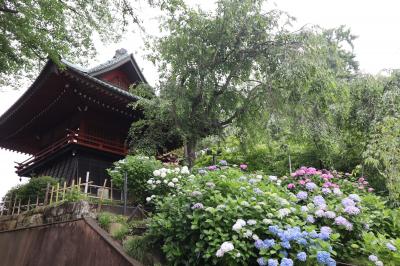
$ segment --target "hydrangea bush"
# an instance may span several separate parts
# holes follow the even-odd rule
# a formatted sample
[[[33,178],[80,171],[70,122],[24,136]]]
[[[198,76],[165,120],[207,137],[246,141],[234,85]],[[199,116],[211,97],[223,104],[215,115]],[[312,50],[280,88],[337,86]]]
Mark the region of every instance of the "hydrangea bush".
[[[199,170],[197,174],[191,174],[185,169],[158,170],[148,182],[148,188],[155,194],[147,199],[155,206],[155,213],[149,226],[149,234],[161,242],[164,253],[171,264],[204,265],[208,264],[229,265],[335,265],[339,262],[352,262],[361,265],[397,265],[399,254],[399,233],[396,227],[396,218],[397,212],[386,209],[383,200],[372,192],[365,179],[353,181],[350,175],[302,167],[289,177],[280,178],[259,173],[249,173],[244,165],[231,168],[224,162],[218,165]],[[371,242],[371,238],[382,246],[382,250],[374,253],[366,241]]]

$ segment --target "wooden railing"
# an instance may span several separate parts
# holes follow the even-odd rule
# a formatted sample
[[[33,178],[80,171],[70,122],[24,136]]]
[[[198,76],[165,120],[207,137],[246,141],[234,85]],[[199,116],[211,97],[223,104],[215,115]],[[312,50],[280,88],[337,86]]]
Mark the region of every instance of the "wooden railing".
[[[11,195],[11,198],[5,198],[3,202],[0,203],[0,216],[19,214],[36,208],[42,206],[56,205],[63,202],[68,201],[68,194],[75,191],[79,193],[80,197],[91,202],[96,202],[98,206],[97,211],[101,211],[101,207],[104,202],[115,204],[122,204],[123,202],[121,190],[113,187],[112,180],[109,187],[107,185],[107,179],[104,180],[103,186],[93,185],[91,180],[85,183],[81,183],[81,178],[79,178],[77,183],[73,180],[71,185],[68,187],[65,181],[62,186],[58,183],[54,186],[47,185],[44,198],[37,196],[33,199],[29,198],[27,202],[21,202],[21,199],[16,196]]]
[[[24,161],[19,163],[15,166],[17,173],[22,171],[32,165],[44,159],[49,155],[63,148],[68,145],[75,144],[91,148],[124,156],[128,153],[128,148],[124,145],[119,142],[109,140],[95,136],[87,134],[79,133],[69,130],[68,131],[69,133],[63,138],[57,141],[33,156]]]

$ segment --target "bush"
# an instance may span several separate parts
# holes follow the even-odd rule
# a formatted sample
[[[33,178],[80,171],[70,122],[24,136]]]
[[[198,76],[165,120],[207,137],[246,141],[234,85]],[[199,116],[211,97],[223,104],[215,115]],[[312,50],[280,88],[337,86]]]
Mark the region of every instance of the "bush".
[[[146,181],[153,176],[153,171],[161,167],[161,163],[153,158],[146,157],[142,156],[127,156],[125,159],[114,163],[114,167],[112,169],[108,169],[108,172],[112,179],[114,185],[119,188],[123,189],[124,179],[124,174],[127,173],[128,181],[128,192],[133,200],[137,203],[143,203],[148,195],[146,189]]]
[[[370,233],[382,235],[379,239],[383,250],[379,252],[378,260],[391,265],[396,265],[393,258],[399,256],[399,232],[395,225],[398,213],[385,207],[384,200],[374,194],[368,186],[368,181],[349,175],[326,171],[319,171],[313,168],[301,168],[290,177],[265,176],[259,173],[249,173],[238,169],[226,168],[222,170],[206,171],[202,170],[199,174],[180,178],[167,192],[161,190],[162,196],[155,195],[149,199],[155,206],[155,213],[150,222],[148,235],[161,242],[163,252],[171,264],[207,265],[211,264],[226,265],[266,265],[269,259],[273,266],[275,261],[287,266],[292,262],[301,265],[336,265],[335,261],[352,262],[359,265],[378,265],[382,262],[369,261],[369,256],[374,255],[363,234]],[[154,192],[153,182],[159,179],[154,177],[148,188]],[[175,173],[170,172],[169,181]],[[176,178],[181,174],[175,174]]]
[[[41,176],[43,177],[31,178],[28,183],[21,185],[16,186],[7,192],[6,197],[13,197],[17,196],[20,199],[22,204],[27,204],[30,198],[32,204],[35,200],[36,202],[36,197],[39,196],[39,201],[43,201],[45,196],[47,184],[49,183],[51,187],[52,186],[57,184],[57,180],[49,176]]]

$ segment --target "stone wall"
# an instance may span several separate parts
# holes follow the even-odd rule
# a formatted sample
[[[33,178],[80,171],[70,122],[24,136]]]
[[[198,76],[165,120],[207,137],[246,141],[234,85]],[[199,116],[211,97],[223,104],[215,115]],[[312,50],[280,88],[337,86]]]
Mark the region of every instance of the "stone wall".
[[[78,202],[66,202],[61,204],[57,206],[53,206],[39,207],[30,211],[22,213],[18,215],[17,214],[6,216],[0,216],[0,231],[12,230],[27,227],[53,223],[57,222],[61,222],[74,220],[79,219],[85,217],[89,217],[94,216],[94,211],[87,201],[80,201]]]

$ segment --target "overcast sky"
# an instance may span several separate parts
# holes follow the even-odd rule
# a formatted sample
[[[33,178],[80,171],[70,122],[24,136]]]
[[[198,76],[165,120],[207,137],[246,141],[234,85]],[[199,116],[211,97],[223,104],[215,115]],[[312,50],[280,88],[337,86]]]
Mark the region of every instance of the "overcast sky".
[[[274,5],[279,9],[286,11],[297,18],[295,29],[307,24],[316,24],[326,28],[337,27],[341,25],[347,25],[358,38],[355,42],[355,51],[362,72],[377,74],[383,69],[400,68],[400,36],[398,28],[400,24],[400,17],[397,13],[400,9],[400,1],[394,0],[352,0],[337,0],[333,1],[321,0],[280,0],[270,2],[270,6]],[[143,48],[142,34],[136,33],[127,33],[125,39],[116,44],[104,45],[98,45],[99,54],[92,64],[108,60],[113,56],[116,49],[123,47],[134,54],[149,83],[155,84],[157,80],[157,72],[153,65],[144,58],[146,54]],[[14,172],[14,162],[26,160],[27,156],[3,150],[0,150],[0,197],[2,197],[9,188],[21,182]],[[158,24],[155,18],[155,10],[144,8],[141,14],[146,32],[156,36],[158,32]],[[8,109],[27,88],[22,88],[17,91],[0,92],[0,115]],[[201,6],[210,10],[213,6],[213,1],[201,0]]]

